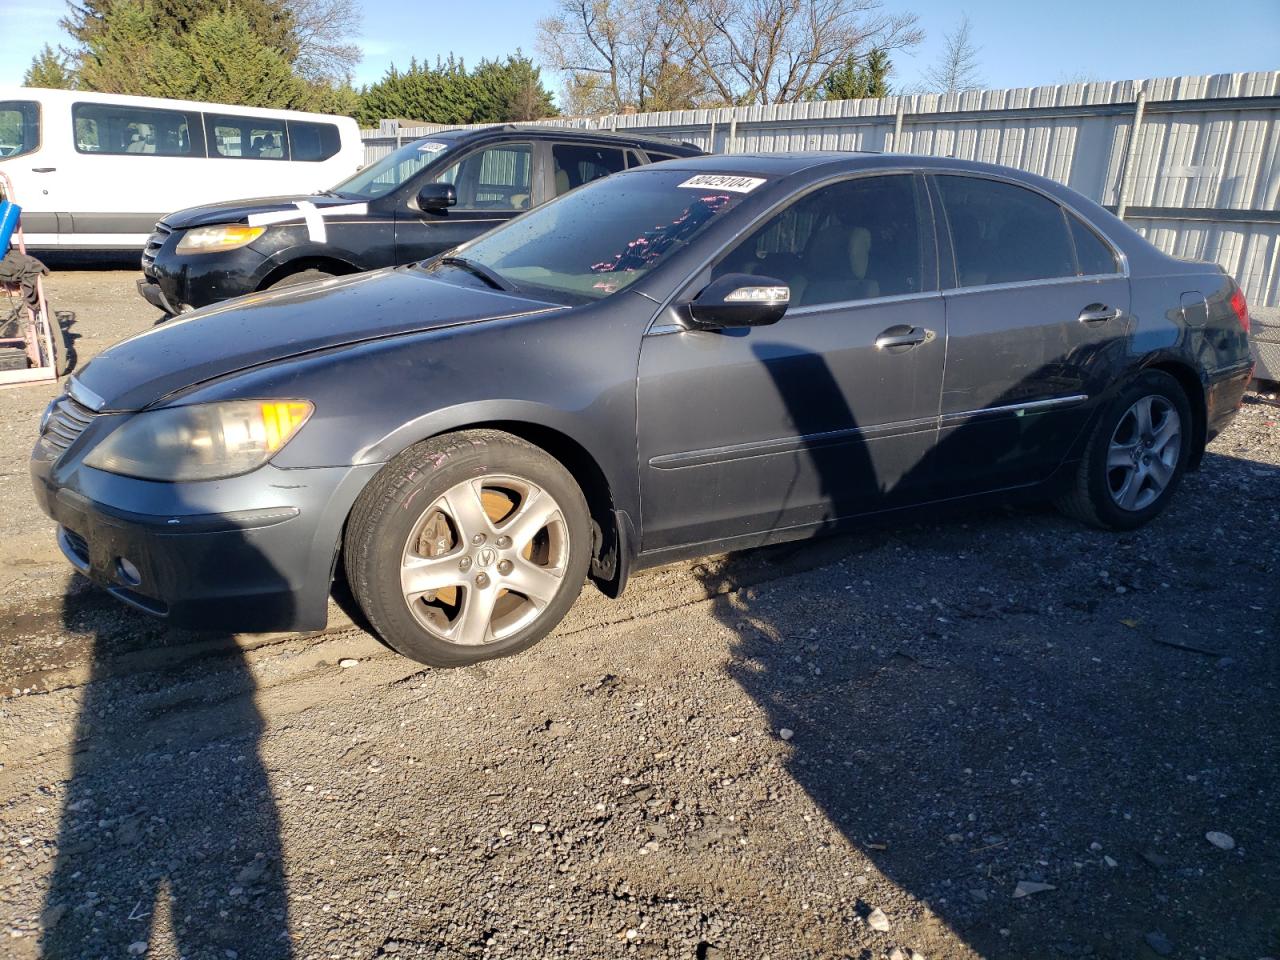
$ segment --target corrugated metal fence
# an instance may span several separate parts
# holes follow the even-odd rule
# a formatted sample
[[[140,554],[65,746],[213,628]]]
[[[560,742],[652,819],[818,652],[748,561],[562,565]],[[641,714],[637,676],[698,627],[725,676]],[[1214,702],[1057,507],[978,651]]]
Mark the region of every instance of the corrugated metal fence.
[[[773,152],[795,150],[863,150],[948,156],[1006,164],[1058,180],[1116,211],[1160,248],[1178,257],[1217,261],[1242,283],[1257,318],[1280,324],[1280,71],[1113,82],[1097,82],[943,95],[916,95],[869,100],[817,102],[551,120],[540,124],[653,133],[688,141],[712,152]],[[445,129],[441,126],[402,128],[385,121],[380,129],[364,131],[367,162],[384,154],[401,142]]]

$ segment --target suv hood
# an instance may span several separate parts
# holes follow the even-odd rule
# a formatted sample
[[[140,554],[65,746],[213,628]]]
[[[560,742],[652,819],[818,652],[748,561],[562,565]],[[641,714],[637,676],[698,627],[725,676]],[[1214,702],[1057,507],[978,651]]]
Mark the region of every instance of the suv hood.
[[[182,389],[252,367],[333,347],[492,319],[500,319],[565,308],[560,305],[482,288],[458,285],[436,279],[412,266],[352,275],[244,297],[166,323],[114,345],[87,364],[75,377],[79,386],[97,396],[102,410],[124,411],[140,409]]]
[[[303,209],[309,205],[321,210],[332,207],[361,206],[367,207],[367,201],[361,198],[345,197],[333,194],[293,195],[220,202],[185,209],[166,215],[158,222],[176,230],[185,229],[204,225],[248,222],[249,216],[277,213],[292,213],[297,220],[303,220]]]

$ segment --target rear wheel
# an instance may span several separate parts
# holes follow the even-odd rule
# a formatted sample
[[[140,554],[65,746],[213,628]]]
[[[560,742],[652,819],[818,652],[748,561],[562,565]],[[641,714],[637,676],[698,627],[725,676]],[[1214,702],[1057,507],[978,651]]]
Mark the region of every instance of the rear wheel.
[[[1161,371],[1147,371],[1122,390],[1096,425],[1070,490],[1057,503],[1062,512],[1095,526],[1120,530],[1133,529],[1148,522],[1164,510],[1180,482],[1191,452],[1192,420],[1190,404],[1183,389],[1173,377]]]
[[[345,570],[354,596],[375,630],[392,647],[407,657],[436,666],[452,667],[516,653],[541,640],[563,618],[582,588],[590,558],[589,521],[585,498],[565,468],[545,452],[509,434],[493,431],[469,431],[440,437],[415,446],[388,464],[362,494],[352,513],[344,543]]]

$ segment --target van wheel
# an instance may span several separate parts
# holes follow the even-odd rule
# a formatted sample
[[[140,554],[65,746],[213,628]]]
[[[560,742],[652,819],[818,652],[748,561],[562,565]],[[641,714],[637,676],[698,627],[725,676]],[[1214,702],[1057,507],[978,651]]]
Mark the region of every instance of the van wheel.
[[[1164,510],[1183,476],[1191,450],[1193,424],[1189,400],[1177,380],[1163,371],[1147,371],[1123,389],[1100,418],[1088,443],[1070,490],[1056,502],[1061,511],[1092,526],[1116,530],[1130,530],[1144,525]]]
[[[331,278],[337,275],[318,269],[306,269],[296,273],[290,274],[268,285],[265,289],[275,289],[303,284]]]
[[[581,491],[565,467],[542,450],[510,434],[489,430],[475,430],[446,435],[414,446],[391,461],[364,490],[353,509],[344,540],[344,564],[352,593],[375,630],[388,645],[409,658],[438,667],[455,667],[516,653],[538,642],[560,622],[580,593],[589,565],[591,545],[588,509]]]

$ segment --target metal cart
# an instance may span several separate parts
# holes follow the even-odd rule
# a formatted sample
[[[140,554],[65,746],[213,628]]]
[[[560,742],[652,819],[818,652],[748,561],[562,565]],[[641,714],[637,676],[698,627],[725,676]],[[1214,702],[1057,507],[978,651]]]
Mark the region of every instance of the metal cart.
[[[4,319],[4,329],[0,331],[0,387],[29,383],[57,381],[63,359],[61,330],[55,331],[56,318],[50,313],[41,278],[36,277],[38,308],[32,311],[15,285],[2,285],[6,296],[0,300],[0,319]],[[0,197],[16,203],[11,181],[4,172],[0,172]],[[27,252],[20,219],[13,236],[14,244],[21,254]]]

